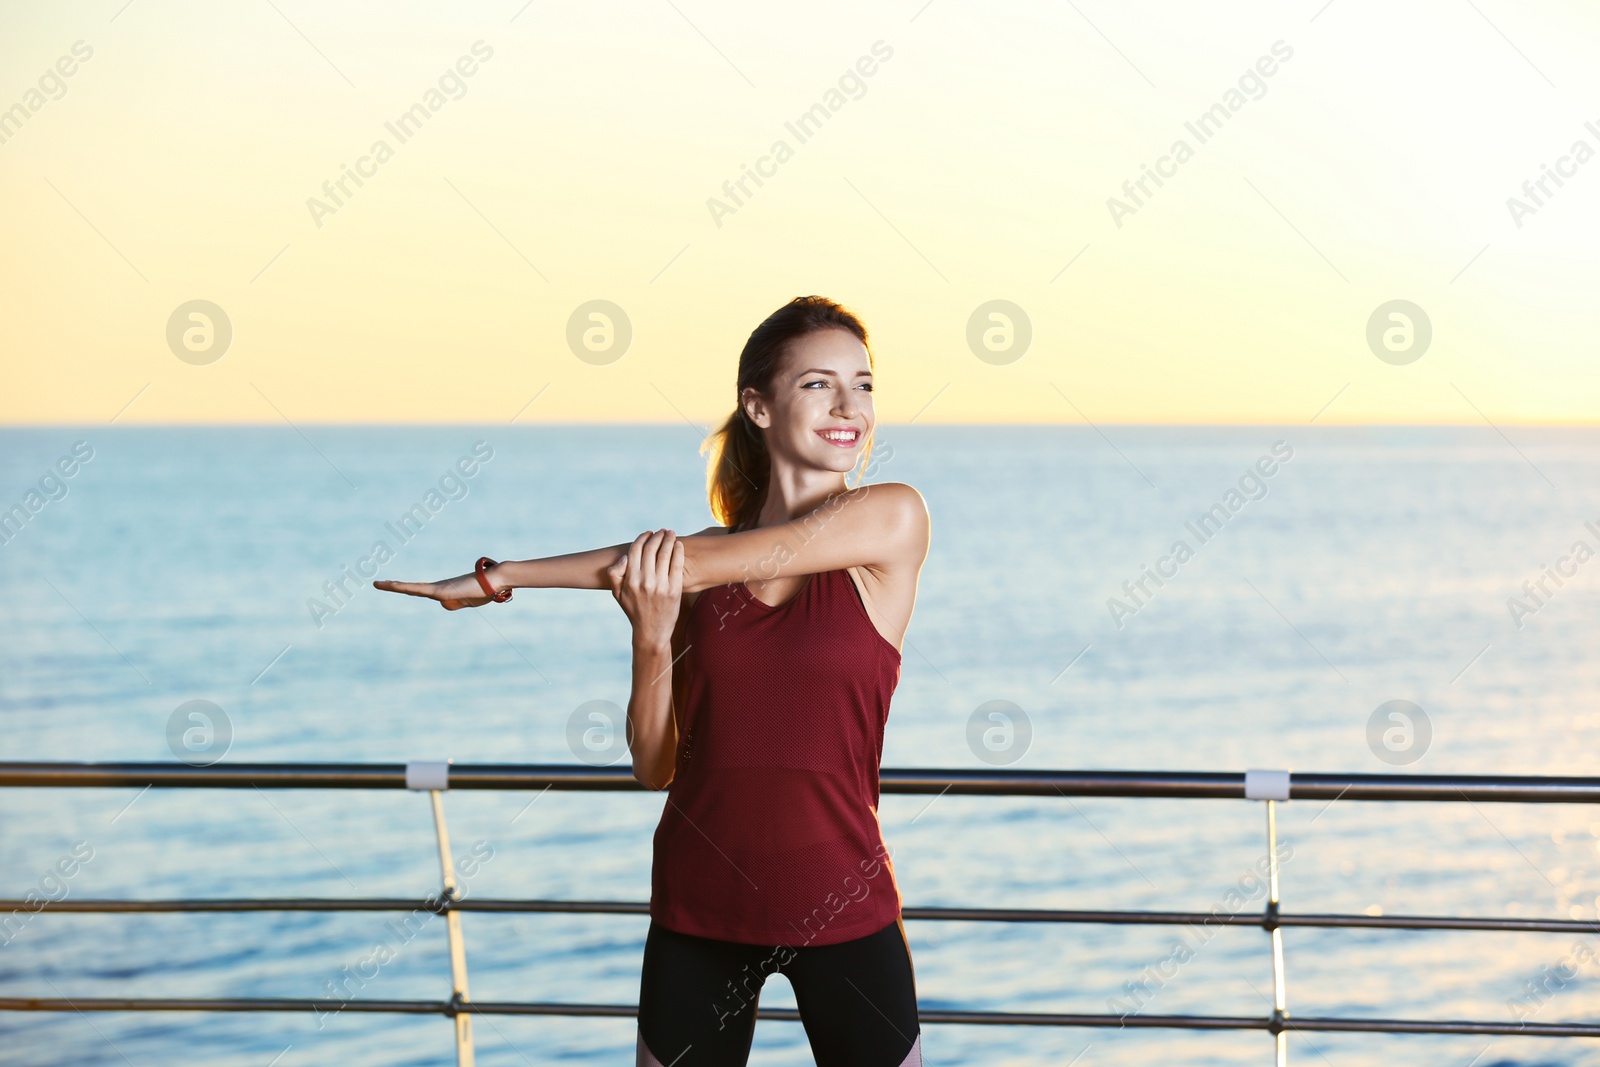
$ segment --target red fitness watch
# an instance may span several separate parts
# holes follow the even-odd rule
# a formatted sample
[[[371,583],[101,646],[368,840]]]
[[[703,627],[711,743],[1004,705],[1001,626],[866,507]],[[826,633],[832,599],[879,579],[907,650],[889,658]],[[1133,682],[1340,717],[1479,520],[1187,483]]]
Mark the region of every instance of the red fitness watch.
[[[496,602],[506,602],[512,598],[513,591],[511,587],[496,592],[492,584],[487,578],[485,573],[486,567],[498,565],[495,561],[484,555],[478,559],[475,565],[475,575],[486,595]]]

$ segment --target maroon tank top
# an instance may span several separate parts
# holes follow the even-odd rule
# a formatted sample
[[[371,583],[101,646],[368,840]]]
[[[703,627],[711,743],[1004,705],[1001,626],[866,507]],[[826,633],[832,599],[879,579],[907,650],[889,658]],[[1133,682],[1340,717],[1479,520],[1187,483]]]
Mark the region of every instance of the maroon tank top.
[[[674,775],[653,841],[651,918],[677,932],[752,944],[799,946],[833,944],[874,933],[900,918],[901,897],[877,816],[882,745],[892,695],[900,676],[901,654],[874,626],[847,569],[810,574],[795,595],[776,608],[757,599],[742,581],[703,590],[690,610],[674,686],[683,719]]]

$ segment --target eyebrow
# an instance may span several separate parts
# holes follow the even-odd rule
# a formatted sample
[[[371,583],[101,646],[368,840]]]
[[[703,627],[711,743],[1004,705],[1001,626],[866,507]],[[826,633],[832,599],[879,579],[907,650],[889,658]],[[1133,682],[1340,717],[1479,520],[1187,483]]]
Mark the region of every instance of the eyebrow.
[[[837,376],[837,372],[831,370],[820,368],[811,368],[802,371],[797,374],[798,377],[813,373],[826,375]],[[868,370],[857,371],[856,377],[865,376],[871,376],[872,372]]]

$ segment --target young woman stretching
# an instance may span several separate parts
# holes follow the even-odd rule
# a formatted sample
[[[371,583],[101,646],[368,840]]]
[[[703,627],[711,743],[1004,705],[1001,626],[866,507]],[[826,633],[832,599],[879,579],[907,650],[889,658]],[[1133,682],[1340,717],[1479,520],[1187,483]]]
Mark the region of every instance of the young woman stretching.
[[[873,428],[872,365],[866,331],[853,313],[816,296],[795,299],[767,318],[751,335],[739,357],[736,410],[718,431],[708,486],[716,526],[679,539],[671,530],[646,531],[630,544],[526,561],[480,562],[474,573],[435,583],[374,582],[381,589],[434,598],[449,610],[503,600],[517,587],[609,588],[633,624],[633,683],[627,714],[633,773],[642,784],[668,794],[654,838],[650,917],[642,962],[636,1067],[724,1067],[748,1062],[760,989],[770,972],[788,977],[818,1067],[920,1067],[922,1059],[913,970],[900,912],[901,898],[877,816],[883,734],[929,538],[929,517],[920,493],[902,482],[847,487],[845,476],[869,455]]]

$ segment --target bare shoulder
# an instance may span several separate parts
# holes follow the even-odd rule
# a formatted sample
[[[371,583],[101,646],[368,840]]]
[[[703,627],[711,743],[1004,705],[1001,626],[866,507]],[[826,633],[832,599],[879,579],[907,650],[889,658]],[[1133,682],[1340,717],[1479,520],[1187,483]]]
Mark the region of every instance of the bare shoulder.
[[[847,553],[858,558],[849,568],[875,622],[881,622],[880,613],[897,619],[888,625],[903,628],[910,613],[921,568],[927,559],[930,545],[930,516],[924,497],[912,486],[901,481],[866,484],[837,495],[817,509],[841,517],[840,532],[852,545]],[[802,524],[817,521],[813,518],[797,520]]]
[[[901,482],[873,483],[859,487],[858,491],[865,494],[870,491],[888,499],[897,513],[911,520],[926,524],[929,520],[929,514],[925,500],[918,490],[907,483]]]
[[[872,522],[891,538],[904,537],[911,545],[919,545],[925,552],[931,524],[931,520],[925,499],[915,487],[903,482],[884,482],[860,486],[843,495],[865,502],[872,501],[869,512]]]
[[[914,609],[920,570],[928,555],[931,521],[925,500],[915,488],[904,482],[887,482],[861,486],[852,491],[862,499],[877,501],[862,512],[872,524],[872,539],[888,549],[892,566],[854,566],[849,569],[869,618],[883,639],[899,651]]]

